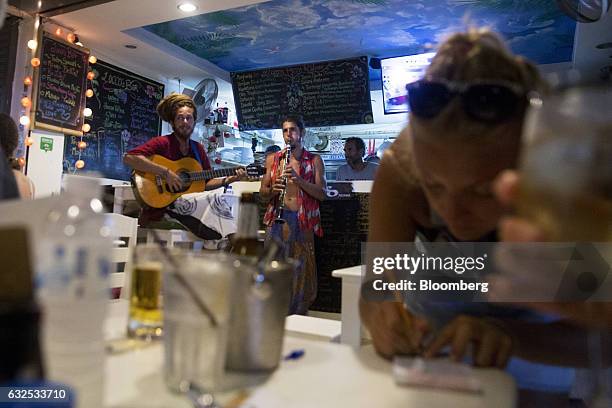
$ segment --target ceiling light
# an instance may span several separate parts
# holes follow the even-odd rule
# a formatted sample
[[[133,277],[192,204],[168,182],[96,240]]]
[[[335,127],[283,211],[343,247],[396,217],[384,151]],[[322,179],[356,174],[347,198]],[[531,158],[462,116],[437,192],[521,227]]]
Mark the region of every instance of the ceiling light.
[[[198,8],[195,4],[187,2],[177,5],[178,9],[184,12],[192,12],[198,9]]]

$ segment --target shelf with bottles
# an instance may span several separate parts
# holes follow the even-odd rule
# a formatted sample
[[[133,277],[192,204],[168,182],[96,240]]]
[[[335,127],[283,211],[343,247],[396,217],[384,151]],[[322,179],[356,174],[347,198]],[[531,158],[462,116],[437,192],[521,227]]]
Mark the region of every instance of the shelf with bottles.
[[[266,142],[270,144],[276,144],[277,142],[276,140],[266,134],[262,132],[254,131],[240,131],[241,137],[245,138],[245,136],[250,139],[254,137],[258,139],[262,144],[265,144]]]
[[[213,133],[217,128],[222,132],[227,132],[234,133],[238,130],[237,129],[227,124],[223,123],[219,123],[213,124],[203,123],[203,125],[207,130],[212,129]]]
[[[222,159],[219,164],[215,163],[216,164],[212,167],[218,168],[231,167],[243,167],[249,164],[250,163],[245,163],[234,161],[228,160],[224,160]]]

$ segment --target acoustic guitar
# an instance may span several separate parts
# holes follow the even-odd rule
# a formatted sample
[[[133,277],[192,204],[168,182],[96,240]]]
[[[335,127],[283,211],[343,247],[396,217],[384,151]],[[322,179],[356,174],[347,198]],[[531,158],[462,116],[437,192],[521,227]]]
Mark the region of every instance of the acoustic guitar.
[[[197,160],[188,157],[175,161],[170,160],[160,155],[152,155],[148,159],[173,171],[180,177],[183,183],[183,188],[179,191],[171,191],[166,183],[165,176],[138,171],[134,171],[132,175],[132,186],[137,200],[146,205],[153,208],[162,208],[166,207],[172,203],[179,197],[185,194],[205,191],[205,180],[225,176],[235,175],[237,169],[243,168],[249,177],[256,177],[265,174],[265,167],[254,164],[243,167],[226,168],[211,170],[203,170],[200,164]]]

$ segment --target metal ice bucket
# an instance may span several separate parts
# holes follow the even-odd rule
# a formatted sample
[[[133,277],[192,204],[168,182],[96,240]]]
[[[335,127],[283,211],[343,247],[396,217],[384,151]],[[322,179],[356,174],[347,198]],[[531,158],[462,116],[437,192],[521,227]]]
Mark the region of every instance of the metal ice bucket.
[[[273,261],[262,267],[257,266],[254,259],[238,258],[239,265],[235,279],[232,295],[226,362],[226,371],[251,372],[262,372],[275,370],[279,363],[282,349],[285,326],[285,319],[288,313],[292,290],[293,277],[298,264],[293,260],[279,261]]]

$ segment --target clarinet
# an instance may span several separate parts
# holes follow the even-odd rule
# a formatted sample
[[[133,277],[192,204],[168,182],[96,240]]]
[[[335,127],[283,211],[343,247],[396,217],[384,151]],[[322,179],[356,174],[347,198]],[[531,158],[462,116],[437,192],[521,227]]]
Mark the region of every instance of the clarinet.
[[[285,196],[288,182],[287,177],[283,175],[282,180],[284,187],[282,191],[280,192],[277,204],[275,210],[275,214],[274,223],[285,223],[283,216],[284,209],[285,205]],[[286,149],[284,161],[282,164],[281,174],[283,174],[285,170],[290,163],[291,150],[291,146],[288,144]]]

